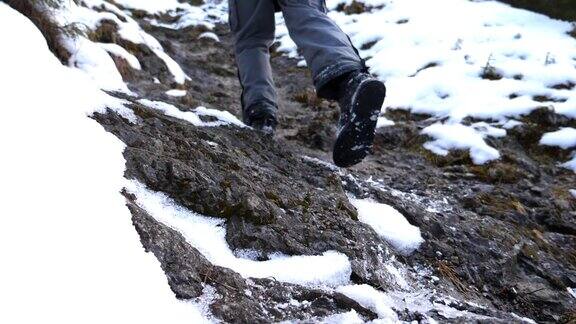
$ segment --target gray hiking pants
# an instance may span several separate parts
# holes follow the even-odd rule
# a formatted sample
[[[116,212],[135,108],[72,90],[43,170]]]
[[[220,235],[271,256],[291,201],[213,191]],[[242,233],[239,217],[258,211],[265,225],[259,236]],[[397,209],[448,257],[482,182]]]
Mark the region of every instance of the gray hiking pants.
[[[364,63],[351,43],[347,35],[326,15],[327,11],[324,0],[229,0],[229,23],[235,39],[235,55],[239,73],[239,77],[243,90],[241,101],[243,109],[262,102],[277,107],[277,96],[274,86],[270,61],[269,49],[274,40],[275,32],[275,19],[274,14],[277,9],[281,10],[290,35],[303,55],[308,66],[311,70],[315,87],[319,96],[330,99],[336,99],[336,93],[329,85],[330,81],[348,72],[364,69]]]

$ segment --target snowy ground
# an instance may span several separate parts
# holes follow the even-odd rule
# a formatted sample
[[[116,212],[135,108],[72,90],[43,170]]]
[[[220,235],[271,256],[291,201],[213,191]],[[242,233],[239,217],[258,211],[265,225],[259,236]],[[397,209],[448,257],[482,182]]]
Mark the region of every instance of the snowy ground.
[[[418,228],[410,224],[402,214],[389,205],[382,204],[366,199],[362,200],[358,199],[350,198],[351,203],[357,208],[360,221],[365,223],[374,228],[377,233],[390,243],[397,250],[404,254],[409,254],[416,250],[423,241]]]
[[[576,40],[567,33],[574,29],[572,24],[492,1],[443,0],[437,1],[402,0],[367,0],[359,1],[375,8],[369,12],[350,16],[334,10],[339,4],[350,4],[353,0],[327,0],[330,15],[351,38],[372,71],[387,83],[388,92],[385,107],[389,109],[403,109],[435,116],[439,121],[422,132],[435,139],[427,144],[426,148],[439,155],[446,155],[451,148],[469,150],[474,163],[481,164],[500,158],[499,152],[485,143],[484,138],[506,136],[506,129],[518,125],[517,118],[536,108],[544,106],[570,117],[576,117],[576,92],[570,89],[576,84]],[[282,44],[279,49],[294,57],[298,56],[295,45],[289,37],[281,15],[277,15],[277,36]],[[462,124],[466,116],[491,121],[490,125],[483,126]],[[563,165],[576,171],[576,159]],[[573,139],[575,134],[564,132],[565,141]],[[493,127],[491,131],[485,132],[485,127]]]
[[[152,255],[144,253],[119,192],[124,185],[139,198],[138,202],[156,219],[178,230],[213,263],[233,269],[246,277],[274,277],[281,281],[321,287],[342,292],[378,314],[385,323],[399,320],[392,308],[402,308],[411,297],[406,291],[384,293],[366,285],[354,285],[349,282],[350,263],[346,256],[332,251],[316,256],[277,256],[268,261],[261,262],[235,255],[226,244],[221,221],[185,210],[165,196],[123,179],[123,144],[86,116],[105,107],[113,108],[134,123],[138,120],[123,103],[100,90],[113,90],[131,94],[108,53],[125,58],[133,68],[140,69],[140,62],[122,47],[92,42],[84,37],[69,39],[67,44],[73,55],[70,68],[63,67],[48,50],[41,35],[28,20],[0,2],[1,41],[12,46],[0,59],[2,99],[6,120],[28,120],[27,129],[8,124],[0,128],[1,139],[19,138],[18,142],[9,140],[4,144],[2,170],[26,170],[35,183],[23,183],[16,173],[3,178],[5,187],[12,188],[0,210],[15,222],[13,226],[2,226],[0,239],[5,247],[17,243],[20,249],[6,251],[11,264],[3,270],[0,284],[12,299],[4,302],[3,323],[19,317],[24,322],[38,322],[48,318],[58,318],[65,322],[165,321],[176,322],[204,321],[199,304],[178,302],[169,289],[161,269]],[[453,149],[468,149],[474,162],[480,164],[499,158],[500,153],[485,142],[485,137],[503,137],[518,117],[543,104],[534,98],[538,96],[549,98],[544,104],[567,116],[576,117],[576,93],[558,86],[576,84],[576,41],[566,34],[572,25],[490,1],[443,0],[432,3],[413,0],[365,0],[367,4],[384,7],[359,15],[348,15],[334,11],[329,14],[349,34],[357,47],[373,41],[372,46],[361,51],[372,71],[386,81],[390,94],[385,105],[391,109],[406,109],[435,116],[439,121],[422,131],[434,139],[424,146],[436,154],[444,155]],[[145,44],[166,63],[176,83],[183,84],[188,77],[177,63],[165,53],[160,43],[140,28],[128,14],[103,0],[83,0],[90,6],[103,6],[114,13],[99,12],[69,3],[57,16],[61,23],[79,22],[92,30],[103,19],[114,20],[120,27],[120,36],[136,44]],[[418,229],[391,207],[366,200],[351,199],[359,212],[359,218],[404,254],[415,251],[423,240]],[[184,11],[182,18],[167,27],[176,29],[197,24],[212,28],[215,23],[226,19],[225,1],[196,7],[173,0],[146,2],[131,0],[116,0],[117,4],[154,13]],[[229,113],[200,107],[191,112],[183,112],[166,103],[141,99],[141,103],[198,126],[244,125]],[[542,136],[541,144],[569,149],[576,147],[576,129],[565,128]],[[41,300],[32,313],[26,301],[31,293],[12,278],[24,275],[34,288],[35,298]],[[288,55],[298,55],[279,18],[278,38]],[[350,323],[361,319],[351,312],[329,320]],[[463,125],[464,117],[474,117],[492,121]],[[499,75],[499,80],[488,80],[481,76],[487,72]],[[42,238],[42,247],[27,239],[28,235]],[[459,315],[459,311],[446,306],[447,317]],[[563,165],[576,171],[576,157]],[[214,122],[201,122],[200,115],[216,117]],[[182,96],[184,90],[170,90],[169,96]],[[403,286],[402,269],[390,268],[398,272],[398,282]],[[437,24],[438,16],[440,12],[449,24]],[[332,0],[327,3],[332,10],[342,1]],[[36,164],[38,152],[42,152],[43,167]],[[217,39],[216,34],[206,33],[202,37]],[[379,126],[392,125],[390,121],[382,119]],[[30,201],[30,191],[36,192],[36,201]],[[34,58],[26,58],[20,53],[34,53]],[[92,312],[95,304],[99,304],[100,312]],[[38,71],[33,78],[24,72]],[[111,270],[109,263],[122,265]],[[98,197],[103,203],[94,203],[93,197]],[[312,265],[314,273],[304,271]],[[439,306],[426,304],[427,310]],[[53,219],[44,215],[61,215]]]
[[[0,243],[3,247],[3,264],[0,277],[2,311],[0,323],[26,323],[59,322],[63,323],[154,322],[188,323],[202,320],[199,310],[192,304],[177,301],[170,290],[158,261],[153,256],[144,252],[130,220],[131,216],[119,192],[123,185],[124,160],[122,154],[125,145],[106,131],[86,115],[109,106],[129,118],[134,117],[120,101],[102,92],[100,86],[79,70],[65,67],[50,53],[41,34],[29,20],[0,2],[0,42],[10,45],[10,51],[4,51],[0,61],[3,121],[22,121],[26,123],[4,123],[0,129],[3,157],[1,161],[3,197],[0,211],[3,221],[0,231]],[[98,64],[95,69],[107,67]]]

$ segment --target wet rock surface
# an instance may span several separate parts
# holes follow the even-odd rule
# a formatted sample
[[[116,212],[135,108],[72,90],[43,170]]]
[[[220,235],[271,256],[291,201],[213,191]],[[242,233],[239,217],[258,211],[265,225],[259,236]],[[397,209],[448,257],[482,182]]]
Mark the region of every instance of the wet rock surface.
[[[269,253],[280,252],[290,255],[317,255],[331,249],[348,255],[353,267],[352,282],[366,283],[385,291],[400,289],[394,276],[384,265],[393,258],[407,269],[406,276],[410,286],[431,289],[448,296],[482,305],[476,308],[465,303],[451,305],[467,312],[450,318],[438,310],[428,309],[427,315],[444,322],[520,322],[512,313],[542,322],[571,322],[575,320],[576,299],[566,289],[576,286],[576,201],[567,190],[576,188],[576,175],[556,164],[570,152],[541,148],[536,142],[549,127],[574,125],[551,111],[541,109],[524,118],[524,124],[511,130],[508,136],[490,143],[503,154],[500,160],[484,166],[474,166],[466,152],[453,152],[445,157],[436,156],[421,147],[427,138],[419,134],[421,129],[433,122],[430,118],[393,110],[385,114],[397,124],[378,129],[373,155],[362,164],[349,170],[339,170],[328,163],[339,108],[334,104],[314,97],[309,76],[305,69],[297,68],[294,60],[275,54],[272,59],[280,101],[280,126],[275,138],[266,137],[249,129],[234,126],[198,127],[138,103],[134,98],[126,98],[139,120],[134,124],[111,112],[94,116],[104,127],[126,143],[126,177],[139,180],[152,190],[164,192],[183,206],[204,215],[226,219],[227,241],[233,249],[256,249],[264,260]],[[214,266],[176,232],[154,220],[127,195],[128,204],[144,247],[160,260],[171,287],[179,299],[191,299],[200,297],[208,284],[217,292],[209,307],[216,318],[229,322],[266,322],[286,320],[312,320],[353,309],[367,321],[376,315],[342,295],[279,282],[271,279],[246,279],[231,270]],[[129,86],[139,97],[172,103],[183,111],[189,111],[199,105],[227,111],[239,116],[239,87],[233,60],[230,35],[224,25],[214,29],[221,42],[198,38],[204,27],[192,27],[178,31],[152,26],[141,20],[145,29],[157,38],[191,78],[183,85],[172,84],[165,65],[144,49],[135,48],[131,51],[143,64],[143,69],[126,76]],[[348,202],[347,193],[360,198],[371,198],[395,207],[414,225],[419,227],[426,242],[410,257],[398,254],[368,226],[359,222],[354,207]],[[310,301],[312,307],[280,309],[274,307],[291,299]],[[401,319],[421,321],[423,314],[407,309],[396,309]],[[417,269],[425,268],[440,279],[432,282],[418,275]],[[186,97],[172,97],[164,93],[173,88],[187,89]]]
[[[279,252],[291,255],[315,255],[330,250],[335,250],[346,254],[352,261],[353,274],[363,281],[379,286],[394,287],[390,275],[380,266],[389,258],[387,244],[368,226],[357,221],[356,211],[348,201],[339,179],[333,172],[303,161],[301,157],[282,147],[282,143],[245,128],[233,127],[195,127],[184,121],[168,117],[150,108],[134,104],[134,112],[142,119],[136,124],[131,124],[117,115],[96,115],[104,127],[122,139],[128,146],[124,153],[127,163],[126,176],[140,181],[153,190],[165,192],[185,207],[202,214],[227,219],[227,240],[231,247],[237,249],[254,249],[265,254]]]
[[[133,216],[132,220],[146,251],[152,252],[160,262],[167,276],[169,285],[179,299],[199,299],[208,304],[213,314],[217,315],[219,319],[229,322],[242,323],[266,323],[272,321],[314,319],[354,310],[366,320],[376,319],[376,314],[364,308],[353,300],[341,294],[278,282],[271,279],[246,279],[229,269],[212,265],[198,250],[188,244],[178,232],[158,222],[144,210],[138,206],[134,196],[126,193],[127,205]]]

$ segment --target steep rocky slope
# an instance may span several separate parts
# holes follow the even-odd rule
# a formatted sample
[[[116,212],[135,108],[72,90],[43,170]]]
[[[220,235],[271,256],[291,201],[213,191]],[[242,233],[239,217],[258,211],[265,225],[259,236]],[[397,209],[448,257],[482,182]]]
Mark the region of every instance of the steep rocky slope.
[[[576,188],[576,175],[555,163],[569,155],[567,150],[545,148],[536,144],[543,133],[562,127],[576,127],[575,121],[542,107],[523,117],[524,124],[511,130],[509,137],[489,140],[502,154],[502,158],[486,165],[474,165],[467,152],[454,151],[443,158],[421,148],[427,138],[420,131],[437,120],[430,116],[413,114],[400,110],[388,110],[385,115],[396,124],[378,129],[373,155],[360,165],[349,170],[339,169],[330,164],[330,151],[338,115],[337,104],[316,98],[306,69],[297,67],[297,61],[275,52],[272,59],[281,107],[279,132],[272,138],[232,123],[216,127],[199,127],[159,108],[151,101],[163,101],[182,111],[196,114],[202,123],[222,121],[221,115],[198,113],[197,106],[223,110],[240,117],[238,84],[228,28],[218,23],[213,30],[219,40],[201,36],[208,28],[198,25],[176,30],[149,23],[151,19],[170,24],[176,18],[123,8],[166,50],[190,78],[178,84],[164,61],[146,45],[132,43],[119,36],[118,24],[104,19],[89,36],[93,41],[119,44],[137,57],[143,68],[134,70],[122,56],[111,56],[133,95],[111,91],[112,95],[127,101],[137,119],[131,121],[111,110],[92,116],[107,130],[125,142],[126,177],[142,183],[151,190],[162,192],[190,211],[225,220],[226,241],[234,252],[257,251],[256,260],[268,260],[277,252],[287,255],[319,255],[327,251],[339,251],[351,261],[351,283],[369,285],[394,299],[393,308],[399,320],[429,322],[521,322],[530,319],[540,322],[574,322],[576,302],[572,290],[576,285],[576,201],[568,189]],[[139,203],[138,196],[128,188],[124,193],[143,247],[158,258],[177,299],[199,299],[212,289],[209,307],[212,318],[229,322],[322,321],[353,310],[363,321],[383,317],[374,306],[348,297],[337,289],[288,283],[271,278],[246,278],[233,270],[214,265],[179,233],[156,219]],[[424,243],[410,256],[398,252],[372,228],[360,221],[349,197],[366,198],[392,206],[421,231]],[[179,98],[165,93],[176,88],[187,92]],[[102,6],[97,10],[113,12]]]
[[[417,131],[429,122],[425,116],[412,116],[394,110],[387,114],[397,125],[379,129],[373,155],[364,164],[350,170],[338,170],[311,157],[329,162],[329,153],[337,112],[336,104],[315,99],[306,70],[295,67],[296,61],[274,54],[273,63],[282,106],[280,130],[275,138],[268,138],[248,129],[229,126],[216,129],[194,127],[137,103],[132,106],[140,121],[133,125],[113,113],[95,116],[97,120],[126,143],[127,177],[137,179],[153,190],[163,191],[187,208],[210,216],[226,218],[227,240],[233,249],[255,249],[265,255],[279,251],[290,255],[318,254],[331,249],[343,252],[351,259],[354,283],[367,283],[384,290],[397,288],[393,277],[385,269],[385,263],[394,254],[407,269],[428,268],[441,280],[432,284],[435,289],[463,300],[475,301],[487,308],[461,305],[462,309],[508,321],[513,317],[501,312],[513,312],[541,321],[573,320],[574,299],[566,289],[576,286],[576,229],[574,221],[575,202],[566,192],[576,185],[574,173],[556,167],[550,158],[557,154],[536,147],[525,139],[544,133],[546,126],[567,126],[575,123],[543,109],[526,117],[526,125],[505,140],[492,143],[506,153],[502,160],[486,166],[473,166],[465,154],[453,154],[445,158],[433,156],[419,148],[425,139]],[[239,86],[236,80],[230,37],[225,26],[216,26],[216,33],[222,42],[198,38],[204,28],[196,27],[175,31],[150,25],[141,21],[146,30],[159,39],[191,78],[184,86],[188,91],[185,97],[173,98],[164,94],[168,87],[151,82],[164,69],[142,52],[135,52],[141,62],[150,62],[139,75],[125,75],[131,89],[142,97],[170,102],[185,111],[199,105],[227,110],[239,117],[238,99]],[[368,319],[373,315],[351,302],[325,292],[313,292],[272,281],[257,284],[265,299],[274,299],[273,294],[286,290],[284,297],[271,303],[285,302],[290,294],[313,295],[314,302],[329,301],[328,306],[312,306],[312,313],[288,309],[268,318],[230,293],[226,285],[244,287],[243,281],[224,269],[217,269],[214,280],[211,276],[201,282],[213,284],[223,297],[211,306],[214,315],[225,320],[282,320],[329,314],[344,309],[356,309]],[[180,255],[190,253],[202,259],[193,248],[166,242],[181,239],[130,203],[136,225],[145,247],[155,253],[164,265],[172,288],[181,299],[200,296],[200,289],[191,289],[204,275],[205,260],[192,264]],[[407,258],[396,254],[367,226],[357,221],[355,210],[347,200],[346,191],[362,198],[369,197],[396,207],[413,224],[420,228],[426,241],[419,251]],[[418,318],[418,312],[399,309],[405,320]],[[432,318],[443,319],[442,315],[430,310]],[[255,293],[246,303],[257,301]]]

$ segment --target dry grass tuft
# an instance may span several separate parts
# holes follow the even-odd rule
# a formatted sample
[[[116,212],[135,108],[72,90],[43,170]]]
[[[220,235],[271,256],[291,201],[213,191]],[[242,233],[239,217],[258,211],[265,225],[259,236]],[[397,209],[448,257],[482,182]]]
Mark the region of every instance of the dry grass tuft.
[[[384,6],[378,6],[372,7],[374,6],[367,5],[362,2],[359,2],[355,0],[354,0],[349,4],[341,3],[336,7],[336,11],[343,12],[348,15],[365,13],[366,12],[370,12],[375,9],[379,9],[383,7]]]
[[[484,165],[473,165],[469,167],[470,172],[474,174],[480,179],[485,182],[490,183],[514,183],[523,178],[523,174],[519,168],[513,164],[499,161]]]
[[[560,318],[559,323],[566,324],[576,324],[576,310],[571,310],[566,313]]]
[[[293,100],[297,102],[301,103],[307,107],[315,107],[319,106],[322,101],[323,100],[318,97],[317,98],[316,92],[310,89],[306,89],[294,95]]]
[[[517,199],[513,197],[506,197],[492,194],[488,193],[482,193],[477,196],[477,201],[481,204],[487,207],[491,212],[499,214],[507,212],[516,212],[522,215],[527,215],[527,211],[524,205]]]
[[[447,279],[460,291],[464,293],[468,291],[469,290],[460,278],[456,272],[450,264],[446,261],[442,260],[437,262],[437,268],[439,272],[442,276],[443,277]]]
[[[90,40],[94,42],[111,43],[117,43],[118,26],[114,21],[105,19],[100,22],[98,27],[94,30],[89,32],[87,35]]]

